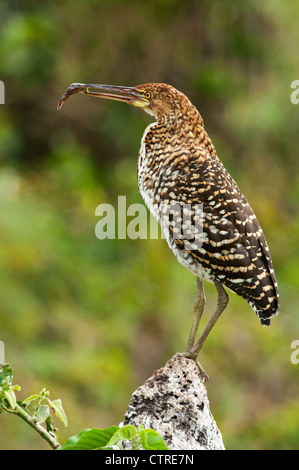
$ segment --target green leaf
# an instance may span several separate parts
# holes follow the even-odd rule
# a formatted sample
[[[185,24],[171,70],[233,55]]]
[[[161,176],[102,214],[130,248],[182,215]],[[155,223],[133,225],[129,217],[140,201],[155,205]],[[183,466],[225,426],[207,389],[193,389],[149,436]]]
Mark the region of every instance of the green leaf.
[[[59,399],[51,401],[52,400],[47,399],[47,401],[51,409],[53,409],[55,414],[60,420],[64,425],[66,428],[68,425],[68,421],[64,410],[62,404],[61,399]]]
[[[56,430],[54,427],[54,425],[53,420],[51,415],[50,413],[45,422],[47,431],[53,434],[55,434]]]
[[[26,405],[32,401],[36,400],[40,398],[40,394],[36,394],[32,395],[28,397],[22,401],[21,405]]]
[[[36,420],[40,423],[42,423],[48,418],[50,411],[50,409],[48,405],[41,405],[38,409],[35,415]]]
[[[168,450],[168,448],[165,443],[163,439],[155,430],[151,429],[145,429],[139,432],[139,438],[142,444],[143,449],[148,450]]]
[[[127,425],[123,427],[118,429],[114,434],[108,443],[109,446],[117,444],[119,441],[126,440],[134,440],[137,435],[137,431],[135,427],[131,425]]]
[[[13,378],[13,374],[12,369],[9,363],[5,364],[0,366],[0,387],[7,384],[8,383],[12,384]]]
[[[144,431],[144,426],[142,425],[138,425],[138,435],[143,429]]]
[[[105,447],[109,442],[113,435],[119,430],[119,426],[113,426],[103,429],[96,429],[98,428],[91,429],[87,429],[82,431],[78,434],[68,439],[65,443],[60,446],[58,450],[84,450],[99,449]]]
[[[11,409],[14,410],[16,406],[16,399],[15,394],[13,390],[6,390],[4,393],[4,399],[7,400],[8,403]]]

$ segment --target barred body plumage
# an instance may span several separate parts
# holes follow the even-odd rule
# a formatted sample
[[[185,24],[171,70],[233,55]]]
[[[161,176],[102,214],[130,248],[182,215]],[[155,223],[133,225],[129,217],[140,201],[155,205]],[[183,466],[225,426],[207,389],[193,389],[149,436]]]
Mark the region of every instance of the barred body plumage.
[[[179,110],[166,120],[157,114],[158,121],[149,125],[144,134],[140,151],[138,165],[138,183],[141,195],[149,209],[161,224],[170,247],[180,262],[194,273],[210,281],[218,281],[248,301],[264,325],[270,325],[270,317],[278,313],[278,290],[268,246],[259,222],[248,202],[217,156],[215,149],[204,128],[203,120],[199,113],[186,96],[167,85],[160,85],[159,93],[168,93],[181,104]],[[173,228],[167,218],[163,223],[163,206],[192,207],[189,216],[193,222],[195,207],[200,204],[203,210],[202,225],[199,247],[186,248],[186,241],[181,237],[174,236]],[[153,85],[148,84],[137,87],[143,90],[151,90]],[[188,238],[188,246],[193,245]]]

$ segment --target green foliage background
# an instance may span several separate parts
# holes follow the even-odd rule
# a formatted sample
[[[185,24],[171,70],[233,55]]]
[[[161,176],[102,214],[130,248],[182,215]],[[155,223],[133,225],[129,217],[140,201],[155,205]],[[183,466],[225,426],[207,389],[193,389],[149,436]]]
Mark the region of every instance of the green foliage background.
[[[120,103],[105,102],[78,95],[71,98],[58,114],[56,108],[57,100],[71,82],[109,83],[128,86],[151,81],[170,83],[187,94],[200,111],[220,157],[237,182],[258,215],[270,246],[281,294],[280,316],[273,319],[271,328],[262,328],[250,307],[244,300],[231,293],[229,306],[206,343],[200,359],[212,379],[207,386],[212,411],[222,432],[226,447],[232,449],[295,449],[299,447],[298,365],[290,363],[291,342],[299,337],[299,271],[298,161],[299,107],[290,103],[291,82],[299,78],[297,54],[299,4],[297,0],[262,2],[255,0],[193,1],[161,0],[142,2],[135,0],[86,0],[34,1],[2,0],[0,8],[0,78],[5,84],[5,105],[0,106],[0,337],[6,345],[6,359],[14,368],[15,381],[22,385],[21,399],[46,387],[54,398],[61,398],[70,423],[68,430],[58,436],[61,441],[87,427],[107,427],[121,422],[132,391],[176,352],[184,350],[188,337],[196,288],[195,278],[178,263],[163,240],[98,240],[95,236],[95,208],[103,202],[117,205],[117,195],[127,195],[127,204],[141,202],[136,183],[136,162],[141,136],[150,119],[146,114]],[[39,437],[16,418],[2,414],[0,418],[0,449],[46,448]],[[204,321],[212,311],[216,300],[214,286],[205,285],[208,301]]]

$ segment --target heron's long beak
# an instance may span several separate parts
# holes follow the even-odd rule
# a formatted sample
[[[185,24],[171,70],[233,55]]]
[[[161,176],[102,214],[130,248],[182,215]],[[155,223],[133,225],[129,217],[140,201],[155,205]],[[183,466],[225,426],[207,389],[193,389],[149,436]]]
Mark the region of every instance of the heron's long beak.
[[[89,95],[94,97],[120,101],[140,107],[145,107],[149,105],[149,101],[142,95],[142,93],[133,87],[127,87],[106,85],[96,84],[92,84],[73,83],[69,87],[64,94],[60,99],[58,103],[57,109],[60,109],[65,101],[71,95],[75,93],[80,93]]]

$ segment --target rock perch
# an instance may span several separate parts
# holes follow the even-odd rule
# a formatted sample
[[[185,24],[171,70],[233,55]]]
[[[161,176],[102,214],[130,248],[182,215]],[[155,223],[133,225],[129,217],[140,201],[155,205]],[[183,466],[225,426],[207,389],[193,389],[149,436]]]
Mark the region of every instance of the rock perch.
[[[165,366],[158,370],[140,387],[133,393],[129,406],[125,414],[124,425],[130,424],[135,426],[142,425],[146,428],[151,428],[157,431],[163,438],[170,450],[225,450],[221,434],[211,413],[206,389],[195,362],[182,356],[174,356]]]

